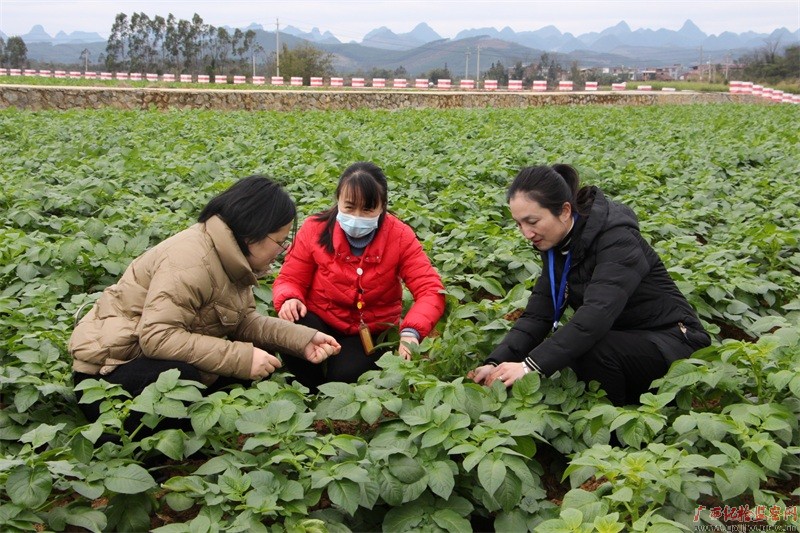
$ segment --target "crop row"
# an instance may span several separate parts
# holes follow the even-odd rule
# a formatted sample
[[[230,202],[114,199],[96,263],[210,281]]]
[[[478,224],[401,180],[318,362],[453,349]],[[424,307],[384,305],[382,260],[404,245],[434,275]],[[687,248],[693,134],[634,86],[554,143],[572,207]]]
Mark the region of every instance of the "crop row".
[[[310,532],[324,521],[331,529],[467,529],[488,521],[499,529],[589,527],[610,531],[691,526],[697,502],[781,504],[794,490],[774,490],[798,479],[800,255],[797,200],[800,195],[800,110],[791,106],[708,105],[652,108],[575,107],[511,110],[267,113],[70,111],[62,112],[0,111],[0,185],[3,191],[0,242],[0,523],[7,530],[47,523],[49,528],[132,529],[172,523],[164,531],[256,528],[258,524]],[[424,358],[407,364],[385,356],[382,371],[350,386],[331,385],[315,398],[278,377],[268,383],[202,398],[194,385],[169,378],[136,399],[122,399],[101,423],[86,425],[75,404],[66,345],[76,310],[119,276],[130,260],[148,247],[190,224],[209,197],[240,177],[259,172],[280,180],[297,202],[302,218],[329,206],[338,173],[355,160],[375,161],[390,179],[390,209],[414,227],[448,288],[448,309],[435,337],[423,343]],[[521,166],[556,162],[575,164],[585,180],[635,208],[643,230],[718,341],[695,359],[675,365],[658,390],[638,408],[614,408],[567,372],[551,381],[532,378],[510,392],[481,388],[460,379],[502,337],[542,265],[514,228],[504,204],[504,189]],[[150,423],[161,417],[188,416],[194,432],[163,432],[141,442],[106,442],[130,410],[145,412]],[[156,453],[169,458],[164,493],[143,467]],[[119,392],[98,383],[88,385],[96,397],[115,397]],[[548,478],[570,480],[560,493],[542,490]],[[262,311],[269,312],[269,282],[256,289]],[[613,430],[622,446],[607,449]]]

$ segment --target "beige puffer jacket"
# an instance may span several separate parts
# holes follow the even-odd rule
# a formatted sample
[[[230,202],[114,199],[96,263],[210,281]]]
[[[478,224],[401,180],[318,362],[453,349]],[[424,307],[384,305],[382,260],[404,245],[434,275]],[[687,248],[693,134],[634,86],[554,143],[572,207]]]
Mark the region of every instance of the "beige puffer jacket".
[[[256,311],[253,289],[257,279],[227,225],[216,215],[204,223],[198,223],[162,242],[133,261],[117,283],[107,288],[93,307],[77,325],[69,342],[75,372],[106,375],[119,365],[138,357],[176,360],[188,363],[200,370],[206,383],[213,382],[217,375],[250,378],[253,347],[300,356],[317,331],[284,320],[263,316]]]

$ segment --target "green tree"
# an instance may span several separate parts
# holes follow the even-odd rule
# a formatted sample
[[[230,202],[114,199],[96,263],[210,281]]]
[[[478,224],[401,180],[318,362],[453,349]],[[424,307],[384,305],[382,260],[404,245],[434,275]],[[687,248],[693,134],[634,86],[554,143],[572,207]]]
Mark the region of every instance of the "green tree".
[[[791,82],[800,79],[800,45],[794,45],[785,48],[782,56],[773,43],[768,43],[765,47],[740,60],[745,66],[742,77],[748,81],[771,83],[778,83],[782,81]]]
[[[110,70],[127,70],[129,67],[129,59],[128,54],[130,35],[130,25],[127,15],[123,13],[116,14],[106,46],[106,51],[105,66]]]
[[[377,78],[392,79],[393,77],[402,77],[404,76],[394,76],[394,72],[385,68],[381,68],[373,67],[369,73],[368,77],[373,78]]]
[[[310,82],[310,76],[316,76],[327,77],[331,76],[334,72],[332,64],[333,58],[333,53],[325,52],[309,44],[305,44],[291,49],[284,43],[281,48],[280,59],[281,74],[284,76],[294,77],[302,77],[307,86]]]
[[[437,83],[439,79],[452,79],[451,73],[446,63],[443,68],[437,68],[430,70],[426,76],[430,82]]]
[[[496,63],[493,62],[488,70],[484,73],[483,79],[488,79],[497,80],[499,85],[507,85],[508,83],[509,76],[506,68],[500,60]]]
[[[525,76],[525,70],[521,61],[517,61],[511,70],[510,75],[510,79],[519,80],[523,80]]]
[[[580,69],[577,61],[573,61],[571,65],[570,72],[570,79],[573,83],[574,90],[583,90],[585,87],[585,79],[583,73]]]
[[[5,46],[6,54],[6,62],[13,68],[21,69],[27,67],[27,47],[23,39],[18,36],[11,36]]]

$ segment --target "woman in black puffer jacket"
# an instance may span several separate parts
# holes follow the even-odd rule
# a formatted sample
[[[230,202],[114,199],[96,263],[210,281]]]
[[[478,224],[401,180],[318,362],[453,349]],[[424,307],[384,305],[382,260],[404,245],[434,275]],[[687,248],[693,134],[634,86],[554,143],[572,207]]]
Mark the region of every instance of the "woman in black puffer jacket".
[[[541,253],[544,266],[524,312],[503,340],[492,352],[483,365],[468,374],[472,380],[489,385],[498,378],[508,387],[529,371],[548,375],[570,366],[582,380],[599,382],[615,405],[638,403],[640,395],[649,389],[652,381],[665,375],[670,364],[710,344],[710,337],[704,330],[696,314],[670,277],[660,258],[640,234],[636,216],[629,207],[610,200],[595,186],[580,187],[578,173],[572,166],[560,165],[523,168],[506,192],[510,211],[524,237]],[[570,320],[560,328],[560,318],[567,304],[576,311]]]

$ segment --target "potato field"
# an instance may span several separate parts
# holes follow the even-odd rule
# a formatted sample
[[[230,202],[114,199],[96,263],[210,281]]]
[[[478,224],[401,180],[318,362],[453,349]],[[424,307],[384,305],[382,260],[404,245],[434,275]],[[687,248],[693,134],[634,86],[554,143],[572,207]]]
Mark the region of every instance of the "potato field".
[[[796,532],[800,488],[800,105],[728,104],[720,105],[276,113],[100,110],[59,112],[0,110],[0,531],[313,532],[381,531],[616,532],[723,531],[734,526]],[[447,312],[412,362],[396,357],[397,334],[382,339],[381,370],[365,374],[357,384],[329,383],[315,396],[280,372],[252,386],[203,395],[201,385],[168,373],[136,399],[101,380],[85,382],[85,398],[110,400],[100,421],[88,424],[77,407],[66,344],[76,319],[145,249],[192,224],[207,201],[239,178],[260,173],[280,181],[296,201],[302,219],[331,205],[339,173],[355,161],[374,161],[389,177],[389,209],[414,228],[447,287]],[[521,167],[559,162],[574,164],[584,181],[636,210],[643,231],[714,338],[712,346],[674,364],[638,406],[613,407],[595,383],[581,383],[569,369],[547,379],[530,372],[511,389],[478,386],[465,378],[510,328],[543,265],[517,230],[505,204],[505,188]],[[140,440],[121,431],[130,412],[144,413],[143,424],[152,426],[164,418],[189,418],[192,431],[166,430]],[[255,291],[261,312],[273,314],[269,277]]]

